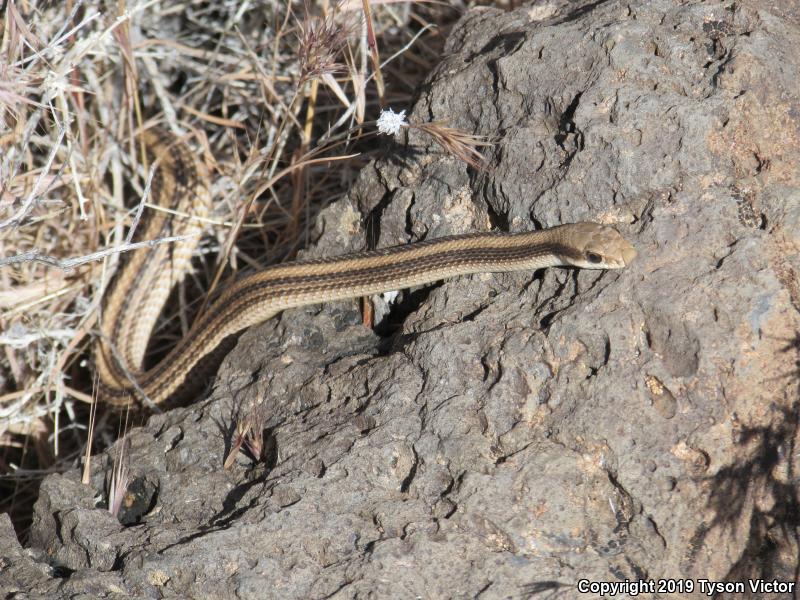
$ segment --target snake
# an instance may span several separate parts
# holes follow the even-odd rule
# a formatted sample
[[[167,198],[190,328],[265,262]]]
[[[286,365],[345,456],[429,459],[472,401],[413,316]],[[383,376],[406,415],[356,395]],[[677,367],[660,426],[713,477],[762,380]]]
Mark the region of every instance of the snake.
[[[209,371],[218,365],[237,334],[290,308],[361,297],[424,285],[459,276],[493,272],[533,271],[548,267],[570,267],[584,269],[620,269],[632,263],[637,251],[614,227],[592,222],[578,222],[518,233],[495,232],[467,233],[324,259],[304,260],[274,265],[241,277],[224,289],[161,361],[149,368],[144,367],[148,342],[173,288],[184,278],[203,231],[203,219],[211,212],[210,175],[207,167],[186,142],[158,129],[139,134],[148,159],[153,166],[150,185],[151,203],[168,210],[146,210],[137,230],[137,239],[151,240],[176,235],[181,240],[127,252],[101,302],[100,326],[94,349],[99,401],[118,407],[158,405],[193,394],[208,383]]]

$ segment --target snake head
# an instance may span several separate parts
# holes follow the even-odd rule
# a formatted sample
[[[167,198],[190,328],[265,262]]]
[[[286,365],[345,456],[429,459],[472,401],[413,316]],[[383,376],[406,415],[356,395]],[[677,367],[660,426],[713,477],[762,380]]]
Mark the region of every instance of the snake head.
[[[618,269],[623,268],[630,264],[637,254],[633,246],[612,227],[593,223],[585,222],[564,226],[563,235],[571,249],[569,256],[564,256],[565,261],[576,267],[588,269]]]

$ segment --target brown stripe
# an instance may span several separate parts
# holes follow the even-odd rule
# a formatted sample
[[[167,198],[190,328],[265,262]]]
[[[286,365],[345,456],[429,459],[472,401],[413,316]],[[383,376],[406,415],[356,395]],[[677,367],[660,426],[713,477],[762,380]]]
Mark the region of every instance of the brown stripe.
[[[421,258],[403,259],[402,255],[398,255],[399,260],[390,266],[382,265],[333,273],[325,272],[276,278],[269,278],[269,270],[260,272],[233,284],[230,293],[241,295],[278,296],[280,294],[270,294],[269,288],[283,287],[291,291],[304,286],[315,286],[330,285],[341,280],[371,283],[376,281],[399,279],[398,275],[408,276],[452,265],[472,263],[484,263],[521,262],[548,255],[565,256],[574,258],[579,254],[569,247],[559,244],[548,244],[513,248],[484,248],[462,249],[438,253]],[[328,266],[321,263],[306,263],[310,265]]]
[[[561,245],[552,244],[512,248],[478,248],[445,252],[428,256],[422,259],[411,259],[394,265],[390,268],[380,266],[343,273],[324,273],[263,281],[258,280],[263,273],[251,276],[255,281],[242,287],[246,280],[234,285],[227,294],[235,297],[215,304],[187,334],[164,360],[145,373],[139,374],[141,378],[140,385],[147,387],[168,369],[173,370],[177,363],[187,363],[186,350],[196,345],[197,340],[201,338],[209,340],[222,333],[237,314],[243,314],[257,306],[268,306],[288,297],[349,288],[366,283],[377,285],[384,281],[387,291],[398,287],[395,281],[412,279],[427,272],[432,274],[431,281],[435,281],[433,274],[452,265],[467,264],[471,262],[496,264],[521,262],[552,254],[572,254],[571,250]],[[322,266],[321,262],[314,263]]]

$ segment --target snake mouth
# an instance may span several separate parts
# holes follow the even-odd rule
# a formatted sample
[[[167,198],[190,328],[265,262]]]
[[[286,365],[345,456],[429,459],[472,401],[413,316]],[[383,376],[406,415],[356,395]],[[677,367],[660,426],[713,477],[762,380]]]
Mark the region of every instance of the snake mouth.
[[[622,267],[628,266],[637,256],[637,252],[633,246],[628,244],[620,249],[621,260],[622,262]]]

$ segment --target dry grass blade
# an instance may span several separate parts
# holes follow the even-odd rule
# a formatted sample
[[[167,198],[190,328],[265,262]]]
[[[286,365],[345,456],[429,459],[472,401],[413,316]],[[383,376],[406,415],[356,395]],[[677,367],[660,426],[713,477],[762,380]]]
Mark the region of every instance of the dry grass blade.
[[[164,237],[138,242],[123,243],[116,247],[108,248],[83,256],[66,259],[60,259],[42,254],[37,248],[20,254],[0,259],[0,267],[27,262],[37,262],[66,271],[70,271],[87,263],[100,260],[114,254],[118,254],[143,248],[151,248],[158,245],[171,243],[187,239],[190,235]]]
[[[129,459],[127,450],[128,444],[128,439],[124,437],[117,442],[118,448],[114,461],[109,485],[108,500],[108,511],[116,517],[118,517],[130,482],[130,471],[128,463]],[[127,428],[127,418],[126,420],[126,430]]]
[[[56,140],[52,147],[45,164],[27,198],[22,202],[22,206],[13,214],[4,220],[0,221],[0,230],[12,226],[17,226],[23,222],[28,216],[34,206],[34,202],[38,200],[42,182],[47,178],[54,160],[66,133],[66,125],[62,125]]]
[[[262,404],[254,407],[244,418],[237,421],[235,432],[228,454],[223,464],[224,470],[229,470],[235,462],[240,450],[245,447],[252,457],[257,461],[263,460],[263,438],[266,420],[266,416]]]
[[[91,401],[91,408],[89,416],[88,430],[88,434],[84,456],[84,464],[81,481],[84,485],[88,485],[90,482],[91,460],[91,452],[93,444],[96,424],[97,410],[97,399],[96,394],[93,394]],[[97,377],[95,377],[95,390],[97,386]]]
[[[373,66],[375,80],[377,89],[378,99],[381,106],[385,106],[385,98],[383,77],[381,71],[381,64],[379,55],[377,42],[370,3],[370,0],[362,0],[366,26],[366,40]]]
[[[477,170],[485,170],[488,165],[487,160],[477,148],[495,145],[492,141],[480,136],[474,135],[438,122],[412,123],[407,126],[423,132],[431,137],[448,153],[460,159]]]

